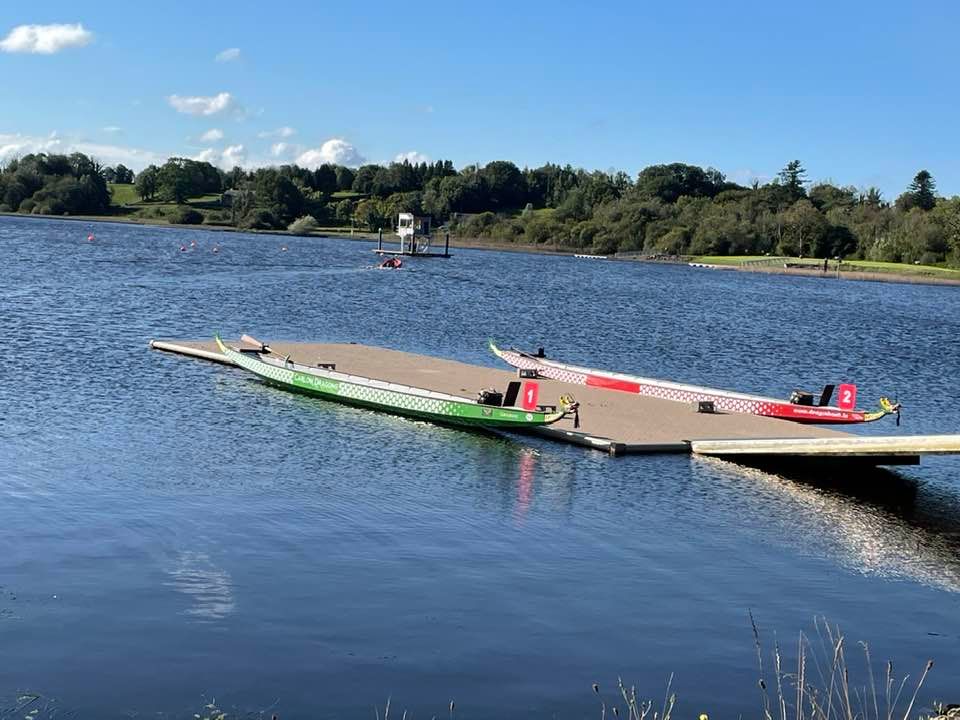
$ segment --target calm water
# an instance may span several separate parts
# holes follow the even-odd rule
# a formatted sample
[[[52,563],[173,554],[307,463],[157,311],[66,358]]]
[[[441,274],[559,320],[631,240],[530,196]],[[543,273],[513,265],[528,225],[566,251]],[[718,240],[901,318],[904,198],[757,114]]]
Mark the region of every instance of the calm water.
[[[148,339],[248,332],[268,338],[364,342],[491,365],[484,339],[546,348],[572,361],[778,395],[836,380],[858,381],[863,405],[894,391],[905,404],[904,427],[872,427],[889,433],[959,431],[960,289],[814,280],[503,253],[459,251],[451,261],[414,261],[402,272],[376,272],[366,243],[4,218],[0,220],[0,327],[8,348],[0,374],[0,701],[31,689],[84,716],[191,715],[208,697],[243,712],[271,707],[285,717],[368,717],[388,696],[418,717],[445,716],[452,697],[459,717],[600,717],[591,682],[612,690],[618,675],[659,698],[672,672],[683,717],[709,709],[717,717],[760,714],[748,608],[755,614],[771,650],[774,632],[790,643],[821,614],[907,673],[934,657],[929,696],[956,701],[960,664],[960,460],[933,459],[896,477],[852,477],[840,491],[718,462],[674,456],[620,459],[533,439],[501,440],[314,401],[262,386],[234,369],[148,351]]]

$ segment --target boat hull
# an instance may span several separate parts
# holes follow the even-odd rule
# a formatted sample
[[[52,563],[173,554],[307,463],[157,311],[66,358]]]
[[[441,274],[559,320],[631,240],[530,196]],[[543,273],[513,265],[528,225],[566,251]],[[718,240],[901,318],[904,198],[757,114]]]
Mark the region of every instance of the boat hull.
[[[218,337],[217,342],[222,352],[238,366],[258,376],[271,385],[299,393],[340,403],[441,424],[465,427],[507,430],[514,429],[520,430],[550,424],[559,420],[565,415],[561,412],[527,411],[521,409],[483,405],[471,400],[413,388],[360,378],[353,382],[346,380],[342,373],[326,372],[306,368],[290,363],[285,366],[267,362],[257,356],[239,352],[223,344]]]
[[[885,412],[869,413],[858,410],[849,411],[833,407],[801,405],[775,399],[639,377],[558,363],[512,349],[501,349],[491,342],[490,347],[495,354],[511,366],[521,369],[535,370],[540,376],[573,384],[606,389],[679,402],[694,403],[708,401],[713,403],[716,411],[752,414],[810,424],[854,424],[868,422],[883,416]]]

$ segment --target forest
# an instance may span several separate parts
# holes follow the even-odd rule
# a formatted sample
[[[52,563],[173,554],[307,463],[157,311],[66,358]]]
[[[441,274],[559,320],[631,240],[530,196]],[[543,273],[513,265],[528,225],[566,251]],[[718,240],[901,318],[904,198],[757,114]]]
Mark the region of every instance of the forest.
[[[635,253],[650,255],[778,255],[841,258],[960,266],[960,196],[942,197],[930,172],[919,170],[897,198],[887,199],[878,189],[810,182],[800,160],[790,160],[771,182],[739,186],[714,169],[679,163],[651,165],[633,176],[621,171],[592,171],[554,164],[522,169],[507,160],[456,169],[451,161],[359,166],[320,165],[315,170],[294,165],[225,171],[207,162],[173,157],[161,166],[151,165],[135,175],[125,166],[105,167],[85,155],[29,155],[9,162],[0,172],[0,211],[52,215],[117,215],[161,202],[169,222],[224,224],[250,229],[327,228],[391,229],[400,211],[427,215],[455,237],[555,247],[600,254]],[[111,199],[111,189],[132,183],[140,203],[120,204]],[[195,208],[187,203],[198,196],[215,199]]]

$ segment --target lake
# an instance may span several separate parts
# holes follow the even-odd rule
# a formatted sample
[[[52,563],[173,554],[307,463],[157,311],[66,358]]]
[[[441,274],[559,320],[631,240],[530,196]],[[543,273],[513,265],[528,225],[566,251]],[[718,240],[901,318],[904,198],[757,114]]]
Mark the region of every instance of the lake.
[[[905,404],[902,428],[889,419],[855,432],[960,432],[960,288],[825,280],[489,251],[456,250],[451,260],[411,260],[398,272],[375,271],[371,242],[0,217],[0,328],[9,343],[0,387],[0,708],[12,707],[21,692],[38,692],[43,713],[72,710],[82,717],[191,716],[212,699],[230,713],[277,712],[281,717],[370,718],[387,700],[418,717],[447,716],[453,698],[456,717],[601,717],[594,681],[610,699],[619,676],[660,703],[671,675],[680,717],[761,715],[758,672],[749,612],[757,619],[768,665],[776,633],[790,659],[801,631],[814,635],[814,617],[825,617],[845,632],[851,658],[866,640],[878,669],[887,658],[915,678],[929,657],[936,661],[922,697],[960,702],[960,458],[933,458],[893,475],[866,474],[814,483],[689,456],[615,457],[533,438],[502,439],[344,407],[267,388],[236,369],[150,351],[149,339],[248,334],[270,339],[367,343],[497,367],[485,339],[534,348],[570,362],[786,397],[795,386],[817,391],[825,382],[857,382],[862,406],[890,392]]]

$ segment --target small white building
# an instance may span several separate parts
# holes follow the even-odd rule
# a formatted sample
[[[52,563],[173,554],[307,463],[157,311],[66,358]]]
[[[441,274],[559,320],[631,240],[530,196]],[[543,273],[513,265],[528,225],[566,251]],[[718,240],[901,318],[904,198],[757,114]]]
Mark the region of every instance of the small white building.
[[[411,213],[400,213],[398,216],[397,233],[400,238],[401,252],[414,254],[427,251],[429,247],[431,217],[425,216],[416,216]]]

